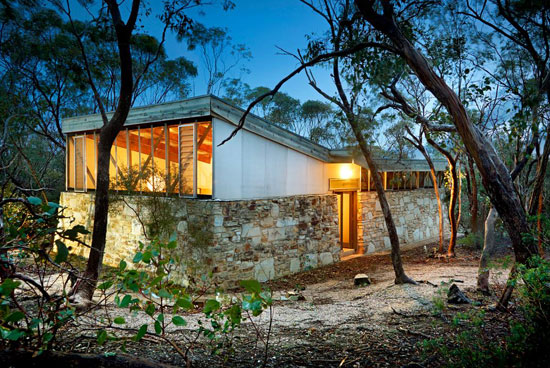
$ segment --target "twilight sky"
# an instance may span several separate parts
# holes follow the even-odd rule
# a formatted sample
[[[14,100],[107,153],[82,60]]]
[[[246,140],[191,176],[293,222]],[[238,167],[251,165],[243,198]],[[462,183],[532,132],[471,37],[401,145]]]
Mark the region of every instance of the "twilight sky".
[[[201,15],[198,10],[193,12],[194,18],[209,27],[215,26],[227,28],[235,43],[243,43],[248,46],[254,58],[244,64],[249,69],[251,73],[242,75],[242,80],[252,87],[261,86],[273,87],[279,80],[297,66],[297,62],[290,56],[278,55],[279,51],[276,46],[294,52],[299,48],[304,48],[307,43],[305,35],[311,33],[322,34],[326,29],[323,19],[297,0],[234,0],[235,8],[229,11],[225,11],[218,5],[199,8],[205,13]],[[200,56],[198,52],[187,51],[185,43],[178,43],[171,34],[167,40],[166,47],[168,54],[171,58],[182,56],[194,61],[199,68],[199,74],[194,81],[194,95],[201,95],[205,93],[206,87],[205,75],[201,69]],[[322,99],[307,83],[305,76],[301,75],[286,84],[282,90],[303,102],[308,99]],[[160,37],[161,26],[157,19],[149,18],[143,23],[149,33]],[[326,70],[320,69],[315,74],[319,84],[327,86],[327,90],[332,91],[330,79]],[[235,72],[234,77],[238,77],[239,73]],[[150,4],[154,7],[154,0]]]

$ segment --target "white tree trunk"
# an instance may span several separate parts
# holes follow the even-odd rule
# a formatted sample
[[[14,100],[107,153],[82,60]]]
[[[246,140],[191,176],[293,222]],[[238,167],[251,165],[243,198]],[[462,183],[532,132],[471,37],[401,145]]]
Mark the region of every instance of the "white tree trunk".
[[[488,265],[490,260],[494,254],[496,249],[495,232],[495,225],[498,215],[498,214],[494,207],[491,207],[485,222],[484,245],[480,260],[477,283],[477,289],[485,293],[489,293],[489,273]]]

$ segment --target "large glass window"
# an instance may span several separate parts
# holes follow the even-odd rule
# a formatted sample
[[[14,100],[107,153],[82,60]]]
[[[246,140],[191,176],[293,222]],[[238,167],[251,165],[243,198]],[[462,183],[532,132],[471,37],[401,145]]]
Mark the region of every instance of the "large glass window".
[[[97,150],[96,137],[96,133],[85,134],[85,156],[86,174],[85,172],[86,180],[86,189],[96,189],[97,167],[97,160],[95,159]]]
[[[169,151],[168,158],[169,162],[167,170],[167,193],[179,193],[179,164],[178,141],[178,127],[172,126],[167,129],[168,134],[167,139],[168,153]]]
[[[212,125],[210,121],[206,123],[201,123],[197,124],[197,156],[196,160],[197,164],[197,195],[212,195]]]
[[[194,168],[194,139],[195,133],[194,124],[179,126],[179,166],[180,194],[185,195],[194,195],[194,174],[193,176]]]
[[[177,193],[187,196],[212,196],[212,169],[213,161],[212,138],[212,122],[199,122],[180,125],[145,125],[135,128],[122,130],[116,138],[111,149],[109,172],[111,181],[111,189],[147,192],[156,192]],[[67,138],[67,187],[76,190],[95,189],[97,174],[97,150],[98,134],[73,135]]]

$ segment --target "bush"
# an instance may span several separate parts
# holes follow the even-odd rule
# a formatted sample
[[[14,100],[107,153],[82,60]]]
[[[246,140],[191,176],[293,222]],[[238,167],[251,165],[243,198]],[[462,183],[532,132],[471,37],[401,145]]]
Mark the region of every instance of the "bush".
[[[147,244],[140,243],[140,248],[133,258],[134,268],[129,268],[126,262],[122,261],[112,278],[103,282],[98,288],[105,291],[114,290],[116,306],[145,317],[146,322],[134,330],[133,341],[139,341],[146,335],[169,343],[186,361],[190,363],[190,353],[196,345],[199,337],[203,336],[210,345],[213,353],[232,352],[233,332],[246,320],[256,323],[251,317],[259,316],[265,309],[272,307],[271,293],[263,290],[259,282],[254,280],[241,281],[241,285],[247,292],[239,298],[229,296],[202,281],[200,285],[183,282],[179,270],[182,266],[176,240],[165,242],[154,240]],[[110,316],[109,309],[105,308],[107,313],[106,324],[97,331],[97,343],[102,344],[109,340],[117,340],[122,337],[117,335],[120,326],[128,323],[122,315]],[[198,322],[199,327],[183,333],[193,335],[182,341],[177,341],[169,333],[187,325],[186,314],[199,311],[198,299],[214,291],[215,297],[204,300],[201,312],[202,317]],[[267,351],[268,336],[258,335],[257,338],[263,342]]]
[[[0,232],[0,340],[5,346],[33,351],[38,354],[51,347],[61,329],[76,318],[76,312],[69,302],[69,293],[72,281],[78,277],[74,268],[68,261],[69,249],[65,244],[65,240],[81,242],[80,237],[88,232],[81,225],[64,230],[57,229],[57,224],[62,215],[58,203],[44,202],[35,196],[27,198],[13,198],[3,201],[4,226]]]

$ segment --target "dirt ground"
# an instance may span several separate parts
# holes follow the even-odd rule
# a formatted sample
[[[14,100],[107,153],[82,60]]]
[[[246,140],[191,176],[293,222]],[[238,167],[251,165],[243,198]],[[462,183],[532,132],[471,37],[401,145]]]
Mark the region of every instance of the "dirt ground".
[[[486,325],[492,334],[506,333],[506,315],[490,311],[507,276],[507,269],[492,271],[491,283],[495,292],[493,296],[485,296],[475,290],[479,250],[458,247],[456,259],[427,258],[424,246],[402,252],[406,273],[418,281],[419,285],[394,285],[392,268],[388,254],[363,256],[270,282],[266,286],[273,291],[274,306],[266,367],[438,367],[442,364],[439,357],[422,354],[421,341],[457,333],[451,322],[456,313],[474,308],[487,310]],[[227,359],[227,354],[211,355],[206,346],[200,344],[192,353],[193,366],[203,367],[222,366],[256,367],[264,365],[265,353],[263,342],[256,337],[256,327],[265,334],[270,322],[270,312],[265,312],[253,323],[244,323],[232,342],[234,352]],[[183,361],[168,343],[151,342],[144,344],[127,343],[125,349],[130,353],[165,363],[183,366]],[[120,352],[121,345],[117,342],[98,348],[93,339],[67,335],[66,347],[78,352]],[[446,294],[448,287],[454,281],[476,305],[446,305]],[[187,323],[186,329],[173,332],[171,339],[184,341],[189,331],[197,327],[200,314],[186,316]],[[360,287],[354,286],[353,279],[357,273],[367,273],[372,284]],[[130,325],[140,326],[140,319],[126,318]],[[304,297],[296,301],[293,292]]]

